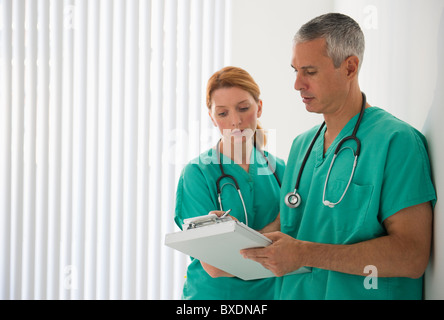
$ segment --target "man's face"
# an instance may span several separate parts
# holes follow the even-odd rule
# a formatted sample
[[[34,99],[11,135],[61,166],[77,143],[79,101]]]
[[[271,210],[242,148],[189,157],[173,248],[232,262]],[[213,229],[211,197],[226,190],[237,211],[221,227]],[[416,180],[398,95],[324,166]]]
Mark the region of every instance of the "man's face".
[[[335,112],[344,103],[349,86],[348,84],[346,63],[343,63],[339,68],[335,68],[332,59],[327,56],[326,45],[326,39],[320,38],[308,42],[298,43],[293,46],[292,66],[297,74],[294,87],[298,92],[299,90],[307,111],[326,114]]]

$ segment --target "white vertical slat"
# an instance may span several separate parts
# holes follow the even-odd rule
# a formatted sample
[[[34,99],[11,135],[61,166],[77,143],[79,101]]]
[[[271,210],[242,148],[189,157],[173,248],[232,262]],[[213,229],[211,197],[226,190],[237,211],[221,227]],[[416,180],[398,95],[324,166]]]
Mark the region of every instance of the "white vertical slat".
[[[60,267],[59,263],[60,259],[60,208],[61,204],[60,200],[61,176],[61,125],[62,83],[62,47],[63,13],[63,3],[59,0],[51,0],[50,7],[50,85],[49,108],[49,147],[48,200],[48,256],[47,263],[48,267],[47,290],[47,298],[52,300],[58,298],[59,279]]]
[[[150,197],[149,176],[150,169],[149,162],[149,131],[150,109],[150,89],[151,39],[151,0],[140,1],[139,36],[140,47],[139,62],[139,88],[138,92],[139,96],[138,151],[138,162],[137,169],[138,173],[137,198],[138,203],[137,208],[137,263],[136,270],[137,286],[136,291],[137,299],[148,299],[148,243],[148,213]]]
[[[124,127],[124,82],[125,60],[125,1],[121,0],[115,0],[114,5],[113,42],[113,86],[112,90],[113,94],[112,109],[112,139],[111,200],[111,259],[110,263],[111,271],[111,278],[110,295],[111,299],[120,299],[122,290],[122,243],[123,187],[123,159],[124,147],[123,143]]]
[[[13,1],[12,6],[12,91],[12,99],[11,103],[12,107],[11,122],[12,122],[11,167],[11,219],[15,227],[11,234],[14,243],[20,244],[22,240],[20,230],[22,223],[24,229],[29,230],[29,234],[24,232],[23,245],[23,263],[28,258],[27,262],[32,262],[32,264],[23,264],[22,275],[23,282],[14,285],[22,285],[23,291],[22,296],[32,298],[33,296],[33,257],[34,253],[32,225],[32,220],[28,219],[25,221],[23,215],[23,191],[24,133],[24,13],[25,3],[22,1]],[[15,266],[20,269],[22,265]],[[20,231],[14,232],[16,228]],[[19,262],[20,258],[14,260]]]
[[[62,299],[71,299],[71,293],[78,285],[78,281],[76,269],[72,264],[71,254],[72,228],[72,184],[73,152],[72,131],[73,125],[72,121],[73,115],[73,34],[75,26],[75,22],[76,8],[71,0],[64,0],[63,20],[64,24],[63,33],[63,55],[62,102],[62,122],[61,143],[62,147],[61,170],[61,218],[60,269],[60,289],[59,297]]]
[[[122,298],[127,299],[134,299],[136,290],[136,241],[137,207],[137,158],[138,106],[138,17],[139,4],[137,0],[130,0],[126,2],[125,55],[125,80],[124,87],[125,91],[124,130],[124,172],[123,225],[123,252],[122,256],[123,262],[122,270],[123,274],[123,279]]]
[[[163,93],[162,89],[163,81],[163,58],[164,52],[163,47],[164,1],[160,0],[152,0],[152,26],[153,30],[152,37],[152,48],[151,89],[152,93],[151,95],[150,138],[150,157],[149,161],[150,169],[150,182],[151,199],[149,209],[149,215],[148,236],[149,236],[148,261],[149,283],[148,284],[149,292],[148,299],[158,299],[160,292],[160,259],[161,235],[160,231],[162,210],[160,201],[161,197],[162,181],[161,173],[162,167],[162,111]]]
[[[225,48],[224,50],[225,28],[225,0],[215,0],[215,10],[214,27],[214,31],[213,42],[212,47],[214,51],[213,71],[221,69],[224,65],[224,56]]]
[[[182,168],[188,161],[189,156],[188,151],[189,136],[188,131],[188,121],[190,106],[190,96],[189,92],[190,88],[189,83],[190,61],[190,1],[178,1],[177,28],[178,32],[177,39],[177,90],[176,105],[178,106],[176,112],[177,116],[177,120],[175,142],[175,158],[176,170],[175,174],[178,178]]]
[[[177,117],[175,143],[175,170],[174,179],[175,183],[173,189],[177,186],[178,179],[183,167],[189,160],[189,156],[190,137],[189,132],[190,96],[189,92],[190,88],[189,84],[190,40],[190,1],[178,1],[178,21],[177,64],[178,68],[177,73],[177,84],[176,111]],[[171,298],[180,298],[186,273],[187,256],[177,251],[174,251],[174,275],[173,282],[174,288],[170,294]],[[172,227],[175,225],[172,218],[170,222]]]
[[[204,1],[203,8],[204,12],[203,19],[203,28],[202,48],[203,52],[202,67],[202,72],[201,93],[202,99],[205,99],[206,85],[208,80],[212,74],[216,71],[215,66],[215,50],[214,46],[215,26],[216,15],[215,10],[216,6],[214,0],[212,1]],[[202,103],[200,110],[201,132],[202,146],[201,152],[213,146],[215,142],[212,138],[212,131],[214,127],[208,115],[208,111],[205,105],[207,103]]]
[[[231,29],[232,23],[231,19],[232,13],[232,0],[224,0],[225,7],[224,18],[224,31],[225,36],[224,39],[224,58],[223,56],[224,61],[223,66],[227,66],[231,65],[231,54],[232,50],[231,41],[232,27]]]
[[[25,18],[25,55],[24,64],[25,68],[24,89],[25,96],[24,105],[24,160],[23,164],[24,168],[23,193],[23,220],[18,216],[13,217],[13,226],[14,234],[12,247],[14,254],[12,259],[14,266],[11,277],[16,284],[20,284],[22,279],[20,273],[22,262],[35,264],[34,259],[33,252],[29,250],[29,246],[35,246],[34,231],[36,195],[35,196],[36,186],[36,101],[37,77],[37,2],[28,2],[26,3]],[[17,291],[13,293],[16,298],[21,298],[21,288],[17,287]],[[32,269],[31,273],[35,273]]]
[[[98,239],[97,246],[97,299],[109,299],[110,285],[110,247],[111,237],[110,230],[111,226],[110,222],[111,202],[111,159],[112,131],[111,127],[112,103],[112,78],[113,40],[112,36],[113,32],[113,1],[107,0],[100,1],[100,29],[99,62],[99,85],[98,136],[98,217],[97,225],[98,225],[97,235]]]
[[[206,104],[204,96],[202,94],[203,82],[202,73],[202,50],[203,28],[203,12],[202,8],[203,4],[203,0],[192,0],[191,6],[190,31],[191,29],[190,42],[190,75],[189,79],[190,93],[190,118],[189,131],[190,141],[193,141],[189,149],[190,158],[196,157],[200,152],[201,146],[200,142],[201,130],[201,113]]]
[[[38,52],[37,69],[38,75],[37,98],[36,125],[36,180],[35,195],[36,199],[35,218],[35,230],[36,235],[35,242],[36,249],[35,256],[35,299],[46,299],[47,261],[48,210],[48,115],[49,93],[49,10],[49,0],[38,0]]]
[[[162,193],[161,214],[162,218],[161,229],[161,237],[164,238],[165,234],[173,231],[174,203],[171,198],[171,191],[175,189],[174,182],[175,164],[174,149],[176,122],[176,85],[177,81],[176,77],[177,73],[176,67],[177,51],[177,0],[165,0],[165,16],[164,31],[165,29],[164,41],[165,45],[164,76],[163,90],[165,93],[162,107],[163,115],[163,126],[162,131],[164,139],[162,154]],[[161,258],[162,267],[161,279],[162,283],[160,299],[166,299],[170,298],[169,294],[173,288],[173,252],[162,245],[161,250],[162,251]]]
[[[85,213],[85,260],[84,283],[85,283],[84,294],[84,299],[92,299],[96,298],[96,274],[97,262],[96,258],[97,254],[97,204],[98,184],[97,180],[98,138],[98,77],[99,55],[99,1],[88,1],[88,9],[87,56],[86,81],[87,85],[86,116],[86,158]]]
[[[76,0],[75,4],[74,47],[73,90],[74,94],[73,99],[73,129],[72,133],[73,137],[73,164],[72,195],[73,199],[72,208],[72,267],[77,276],[76,287],[71,289],[72,298],[77,299],[82,299],[84,290],[84,275],[85,225],[85,174],[86,114],[86,70],[87,38],[87,4],[86,0]]]
[[[11,162],[12,152],[11,148],[12,138],[11,131],[12,127],[11,123],[12,111],[12,70],[11,66],[12,50],[10,44],[12,41],[12,21],[11,17],[12,7],[11,0],[4,0],[1,7],[0,16],[1,43],[0,62],[0,67],[2,71],[0,73],[0,299],[3,300],[13,298],[18,298],[14,295],[17,278],[20,276],[12,277],[11,272],[13,269],[10,264],[12,254],[11,247],[11,215],[12,211],[11,204],[11,187],[12,183],[11,178]]]

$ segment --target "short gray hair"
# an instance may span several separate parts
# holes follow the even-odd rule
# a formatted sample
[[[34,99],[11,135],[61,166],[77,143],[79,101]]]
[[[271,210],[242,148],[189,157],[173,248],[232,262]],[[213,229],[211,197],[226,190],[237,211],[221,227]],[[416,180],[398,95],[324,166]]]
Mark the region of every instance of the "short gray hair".
[[[303,25],[296,34],[293,40],[295,44],[309,41],[321,38],[326,38],[327,54],[333,61],[335,68],[338,68],[344,60],[353,55],[358,57],[359,61],[358,72],[362,64],[365,47],[365,42],[364,35],[358,23],[347,15],[336,13],[328,13],[315,18]]]

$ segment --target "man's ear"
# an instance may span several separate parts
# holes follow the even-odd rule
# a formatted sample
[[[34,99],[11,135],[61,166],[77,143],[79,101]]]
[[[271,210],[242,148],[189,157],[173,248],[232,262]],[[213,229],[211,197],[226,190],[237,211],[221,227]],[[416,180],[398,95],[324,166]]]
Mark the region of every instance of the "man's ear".
[[[356,56],[350,56],[344,61],[347,73],[347,77],[350,78],[354,77],[358,74],[359,62],[359,58]]]

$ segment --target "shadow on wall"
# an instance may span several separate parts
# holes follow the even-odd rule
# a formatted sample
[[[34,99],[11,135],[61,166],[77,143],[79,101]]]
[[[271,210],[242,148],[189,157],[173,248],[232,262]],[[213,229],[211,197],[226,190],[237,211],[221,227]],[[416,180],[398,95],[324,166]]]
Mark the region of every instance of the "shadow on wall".
[[[444,217],[444,206],[440,204],[439,199],[444,197],[444,147],[443,143],[444,131],[444,64],[442,58],[444,55],[444,10],[441,15],[440,23],[438,33],[438,68],[435,91],[433,101],[422,131],[428,140],[429,152],[436,191],[438,200],[436,204],[434,212],[433,241],[431,258],[426,272],[425,281],[425,299],[444,299],[444,249]]]

